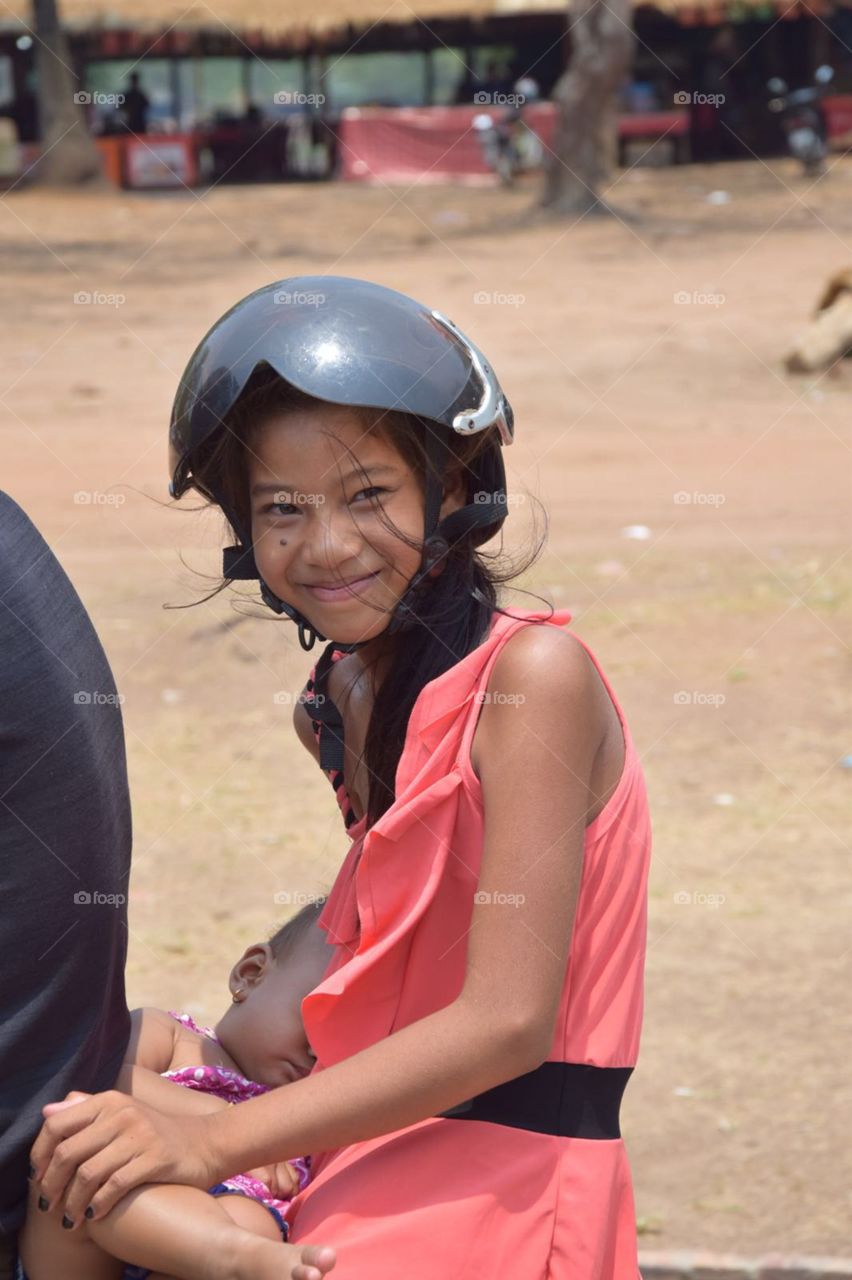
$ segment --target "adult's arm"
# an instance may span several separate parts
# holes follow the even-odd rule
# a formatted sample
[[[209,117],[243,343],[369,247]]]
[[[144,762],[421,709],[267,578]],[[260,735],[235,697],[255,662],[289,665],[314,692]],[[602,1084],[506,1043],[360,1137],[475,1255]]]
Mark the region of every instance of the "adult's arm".
[[[601,740],[600,692],[584,651],[571,637],[554,629],[524,628],[508,643],[495,664],[488,691],[524,696],[492,699],[482,708],[484,734],[478,736],[478,765],[485,810],[485,835],[478,893],[469,934],[466,978],[460,995],[451,1004],[334,1065],[214,1117],[164,1118],[112,1092],[49,1116],[31,1153],[44,1193],[52,1203],[66,1195],[65,1212],[76,1223],[89,1204],[99,1218],[140,1182],[165,1181],[205,1185],[245,1168],[358,1142],[405,1128],[540,1065],[550,1051],[579,893],[592,764]]]

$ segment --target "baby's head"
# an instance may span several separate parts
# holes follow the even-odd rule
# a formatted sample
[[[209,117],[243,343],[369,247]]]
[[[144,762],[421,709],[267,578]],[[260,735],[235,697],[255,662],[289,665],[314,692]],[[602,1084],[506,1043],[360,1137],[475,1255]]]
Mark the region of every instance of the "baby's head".
[[[322,980],[335,951],[316,922],[326,900],[319,898],[303,908],[266,942],[251,945],[231,970],[229,982],[233,1002],[215,1028],[219,1040],[247,1078],[272,1087],[291,1082],[309,1073],[315,1060],[306,1036],[301,1014],[301,1002]]]

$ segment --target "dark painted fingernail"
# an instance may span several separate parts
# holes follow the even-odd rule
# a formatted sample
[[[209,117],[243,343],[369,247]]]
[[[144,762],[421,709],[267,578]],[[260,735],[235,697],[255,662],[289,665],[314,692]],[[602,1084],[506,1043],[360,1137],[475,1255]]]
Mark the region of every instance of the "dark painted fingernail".
[[[62,1222],[62,1227],[66,1229],[71,1229],[74,1225],[73,1221],[66,1215],[63,1215]]]
[[[38,1208],[43,1211],[49,1210],[49,1202],[43,1195],[38,1198]]]
[[[85,1218],[91,1220],[94,1216],[94,1211],[92,1206],[86,1207],[85,1214],[84,1213]]]
[[[35,1168],[31,1161],[28,1165],[28,1178],[32,1179],[35,1173]]]

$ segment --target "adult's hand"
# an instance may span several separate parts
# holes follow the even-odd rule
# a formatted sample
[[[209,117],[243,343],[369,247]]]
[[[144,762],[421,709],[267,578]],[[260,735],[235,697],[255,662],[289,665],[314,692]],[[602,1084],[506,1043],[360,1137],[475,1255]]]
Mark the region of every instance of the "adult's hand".
[[[60,1209],[76,1227],[84,1216],[91,1220],[103,1217],[132,1189],[144,1183],[163,1182],[186,1184],[205,1189],[227,1174],[218,1168],[211,1138],[218,1117],[164,1115],[116,1090],[90,1095],[71,1092],[63,1102],[48,1104],[41,1109],[46,1118],[29,1156],[41,1196],[51,1210]]]

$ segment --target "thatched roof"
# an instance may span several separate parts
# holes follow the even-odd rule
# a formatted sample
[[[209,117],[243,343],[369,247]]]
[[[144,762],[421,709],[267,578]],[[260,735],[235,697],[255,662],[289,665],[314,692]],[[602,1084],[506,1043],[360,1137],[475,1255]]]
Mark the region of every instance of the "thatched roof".
[[[346,27],[361,29],[380,23],[400,24],[443,19],[473,19],[518,14],[557,13],[569,9],[571,0],[316,0],[312,5],[273,0],[59,0],[64,25],[70,30],[129,29],[144,32],[219,30],[229,29],[243,38],[274,40],[297,32],[318,34]],[[781,11],[825,13],[829,0],[632,0],[635,8],[641,3],[694,21],[719,22],[748,10],[768,10],[776,17]],[[30,0],[4,0],[0,7],[0,30],[21,25],[31,26]]]
[[[244,37],[246,33],[256,33],[267,38],[285,36],[294,29],[319,31],[349,25],[362,28],[376,22],[410,23],[420,17],[428,22],[429,18],[489,16],[496,13],[558,11],[564,7],[565,0],[400,0],[319,0],[314,4],[288,3],[284,0],[152,0],[59,0],[65,27],[131,28],[153,32],[167,28],[190,30],[230,28]],[[30,5],[27,0],[5,0],[0,9],[0,23],[6,25],[13,11],[30,23]]]

